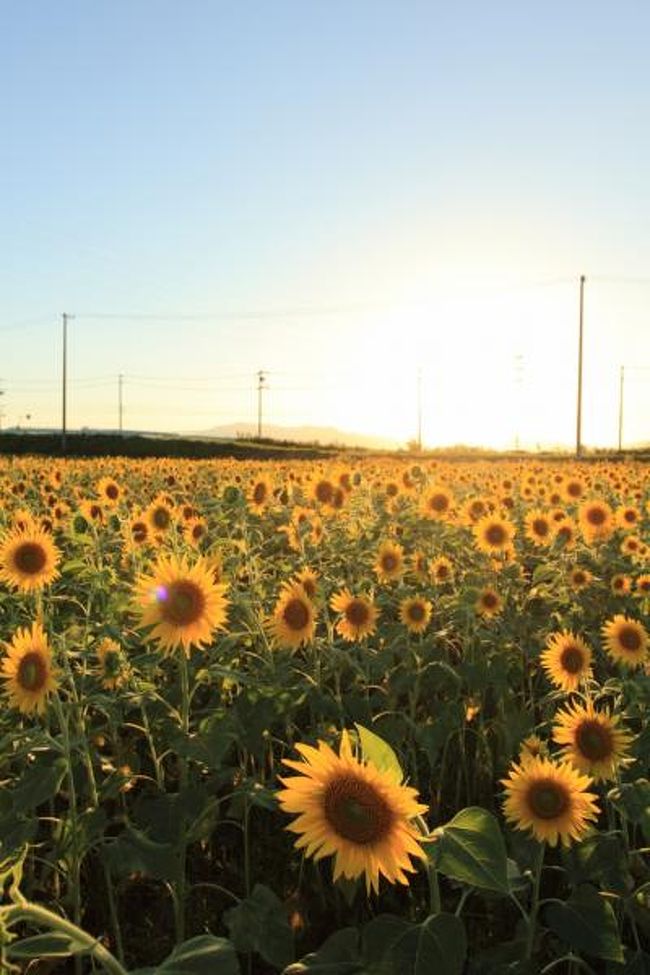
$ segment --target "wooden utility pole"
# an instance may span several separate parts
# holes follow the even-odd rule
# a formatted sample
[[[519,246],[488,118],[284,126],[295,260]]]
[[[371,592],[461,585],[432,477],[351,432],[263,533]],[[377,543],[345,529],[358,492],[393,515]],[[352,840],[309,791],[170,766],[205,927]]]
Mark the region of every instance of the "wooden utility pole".
[[[119,433],[122,434],[123,430],[123,374],[118,374],[118,406],[119,428]]]
[[[576,458],[580,459],[582,452],[582,444],[581,440],[582,432],[582,385],[583,363],[583,330],[584,308],[584,292],[585,276],[581,274],[580,279],[579,314],[579,335],[578,358],[578,379],[577,402],[576,441]]]
[[[72,317],[63,312],[62,319],[63,324],[62,361],[62,414],[61,437],[61,451],[64,456],[67,450],[67,328],[68,318]]]
[[[258,392],[258,425],[257,434],[259,440],[262,436],[262,394],[265,387],[265,374],[263,370],[257,372],[258,384],[257,388]]]

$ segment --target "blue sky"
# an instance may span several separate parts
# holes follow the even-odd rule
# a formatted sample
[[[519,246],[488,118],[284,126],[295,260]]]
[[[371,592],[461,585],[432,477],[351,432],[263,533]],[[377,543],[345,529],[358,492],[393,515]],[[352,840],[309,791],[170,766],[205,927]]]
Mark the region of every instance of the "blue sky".
[[[117,373],[125,373],[125,419],[129,426],[188,430],[254,417],[253,374],[269,369],[268,420],[332,424],[405,438],[412,432],[414,376],[422,370],[425,440],[568,441],[573,437],[577,276],[587,274],[585,437],[594,442],[614,442],[619,365],[650,365],[650,193],[649,61],[650,7],[644,2],[501,3],[315,2],[236,3],[150,0],[38,3],[5,0],[0,9],[2,232],[0,236],[0,378],[4,383],[5,424],[30,414],[39,426],[59,422],[60,312],[70,311],[71,425],[114,425]],[[626,423],[630,438],[649,436],[643,372],[630,369]],[[125,319],[126,312],[169,316],[167,320]]]

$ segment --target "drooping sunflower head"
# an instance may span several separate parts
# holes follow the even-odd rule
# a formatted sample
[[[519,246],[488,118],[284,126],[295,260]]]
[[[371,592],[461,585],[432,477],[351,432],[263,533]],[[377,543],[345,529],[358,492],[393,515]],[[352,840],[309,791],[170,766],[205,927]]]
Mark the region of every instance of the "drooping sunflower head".
[[[419,596],[414,596],[403,599],[400,604],[399,611],[399,617],[402,624],[413,634],[420,634],[425,631],[430,622],[433,608],[431,602],[423,597]]]
[[[592,651],[583,639],[571,632],[565,630],[550,635],[545,648],[540,657],[540,662],[548,677],[555,686],[567,692],[577,690],[581,681],[590,677],[592,673],[591,669]]]
[[[258,514],[262,513],[272,500],[273,496],[273,482],[266,476],[259,476],[251,483],[247,498],[249,507],[254,513]]]
[[[317,571],[309,567],[305,567],[298,572],[296,576],[296,580],[302,587],[309,599],[313,601],[317,596],[319,588],[319,575]]]
[[[181,646],[187,654],[192,646],[201,646],[209,643],[215,630],[223,628],[226,622],[228,601],[225,596],[226,584],[215,583],[210,565],[201,557],[191,567],[184,558],[178,559],[174,556],[163,556],[155,563],[152,574],[141,575],[136,582],[134,607],[139,616],[139,624],[144,627],[152,627],[147,639],[155,641],[166,655]]]
[[[570,761],[573,766],[594,778],[596,781],[614,779],[618,768],[629,760],[628,748],[634,738],[629,732],[620,727],[620,717],[605,710],[596,710],[592,702],[588,701],[586,705],[571,704],[557,714],[553,730],[553,740],[563,746],[563,756]]]
[[[372,763],[359,761],[353,753],[348,735],[343,731],[339,756],[322,740],[317,747],[301,744],[296,746],[304,761],[284,759],[284,763],[299,774],[279,779],[284,787],[277,795],[283,811],[298,817],[286,828],[299,835],[296,847],[315,859],[335,856],[333,879],[344,877],[353,880],[365,875],[367,892],[378,891],[381,874],[391,883],[409,884],[407,874],[414,872],[412,858],[427,859],[418,841],[419,832],[411,821],[426,811],[427,807],[417,802],[417,790],[399,783],[392,775],[375,767]]]
[[[293,582],[285,585],[277,601],[272,615],[265,623],[276,645],[282,648],[294,650],[313,641],[315,630],[316,612],[313,604],[300,584]]]
[[[610,620],[606,621],[602,628],[602,632],[607,652],[615,660],[631,668],[635,668],[645,664],[647,660],[649,643],[648,634],[644,626],[638,621],[618,613]]]
[[[49,694],[57,689],[57,675],[52,663],[50,648],[42,626],[38,623],[33,623],[31,627],[17,630],[10,643],[6,644],[6,653],[1,663],[0,676],[5,682],[4,689],[8,696],[10,705],[27,714],[35,712],[42,715],[45,710]]]
[[[556,846],[559,840],[565,847],[582,839],[599,814],[596,795],[587,791],[592,783],[590,778],[581,774],[568,762],[556,763],[547,758],[532,757],[520,764],[513,763],[508,778],[501,781],[505,788],[505,796],[503,806],[506,820],[519,830],[529,830],[537,841]]]
[[[404,559],[404,550],[400,544],[387,540],[381,544],[377,554],[377,558],[373,568],[378,578],[379,582],[383,583],[395,581],[401,578],[405,570]]]
[[[53,541],[50,534],[33,525],[28,525],[25,529],[13,529],[0,540],[0,581],[14,589],[26,592],[37,590],[51,583],[59,575],[57,567],[60,557],[60,553]]]

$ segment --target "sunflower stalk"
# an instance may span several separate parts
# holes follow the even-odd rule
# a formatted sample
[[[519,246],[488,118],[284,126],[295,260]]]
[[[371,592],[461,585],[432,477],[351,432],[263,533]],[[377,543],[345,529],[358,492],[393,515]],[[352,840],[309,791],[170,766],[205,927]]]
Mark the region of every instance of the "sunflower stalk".
[[[78,822],[78,810],[76,788],[74,780],[73,759],[67,720],[59,695],[55,692],[54,699],[54,705],[59,723],[66,762],[69,788],[69,826],[70,830],[69,859],[70,880],[69,887],[71,893],[74,925],[79,929],[81,924],[81,855],[78,844],[79,835]],[[75,955],[75,969],[76,975],[81,975],[81,959]]]
[[[531,901],[531,907],[528,919],[528,928],[526,942],[525,959],[529,960],[532,958],[536,928],[537,916],[540,904],[540,891],[541,879],[545,849],[544,843],[539,843],[539,847],[532,877],[533,881],[533,885]]]

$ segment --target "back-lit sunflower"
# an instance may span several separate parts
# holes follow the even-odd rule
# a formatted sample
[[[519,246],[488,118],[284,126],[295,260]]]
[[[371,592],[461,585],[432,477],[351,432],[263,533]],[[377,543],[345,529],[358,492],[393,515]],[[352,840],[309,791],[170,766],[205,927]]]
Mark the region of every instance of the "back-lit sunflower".
[[[614,779],[618,768],[629,760],[628,748],[634,737],[630,733],[619,726],[620,719],[618,715],[612,716],[608,710],[597,711],[589,700],[585,706],[575,703],[569,704],[565,710],[558,712],[553,729],[553,740],[563,746],[563,757],[568,760],[581,771],[593,777],[596,781]]]
[[[379,581],[383,583],[395,581],[401,578],[404,573],[405,568],[404,563],[404,551],[401,545],[390,541],[386,541],[381,544],[378,552],[376,561],[373,567]]]
[[[259,476],[252,482],[247,498],[249,508],[256,514],[261,514],[270,503],[273,497],[273,485],[269,478],[264,476]]]
[[[183,522],[182,528],[184,536],[191,546],[198,549],[205,540],[208,531],[206,522],[204,518],[197,516],[192,516]]]
[[[285,585],[277,602],[272,615],[266,624],[276,645],[283,648],[294,650],[305,644],[312,642],[315,631],[316,612],[313,604],[300,584],[294,582]]]
[[[487,515],[479,520],[472,528],[476,546],[479,550],[488,554],[498,554],[507,552],[511,547],[515,532],[515,527],[510,521],[495,515]]]
[[[581,680],[591,677],[591,666],[592,652],[590,648],[582,638],[568,631],[562,631],[550,635],[545,648],[540,657],[540,662],[547,675],[554,685],[567,692],[577,691]]]
[[[176,515],[172,504],[164,497],[158,496],[148,507],[144,513],[144,517],[152,534],[159,537],[166,535],[172,528],[175,522]]]
[[[397,782],[396,776],[378,769],[370,762],[363,763],[354,756],[347,733],[343,731],[338,755],[324,742],[319,740],[317,748],[302,743],[296,746],[304,761],[283,760],[285,764],[300,774],[279,779],[284,787],[277,795],[283,811],[298,816],[287,828],[300,836],[294,845],[316,860],[329,856],[335,856],[333,876],[334,882],[341,877],[354,880],[365,874],[366,890],[378,892],[381,874],[391,883],[409,884],[406,874],[415,872],[411,858],[428,859],[418,842],[420,833],[412,821],[428,809],[418,802],[416,789]]]
[[[454,497],[452,492],[446,486],[432,486],[425,491],[421,499],[419,509],[421,516],[427,519],[439,521],[448,520],[452,510]]]
[[[646,662],[648,651],[648,633],[640,622],[617,613],[611,620],[606,621],[602,628],[602,633],[607,651],[612,658],[632,668],[638,667]]]
[[[53,667],[50,650],[46,636],[40,623],[33,623],[31,629],[23,628],[16,631],[10,643],[6,643],[6,654],[1,662],[0,676],[5,682],[4,690],[8,695],[10,705],[27,714],[34,712],[44,714],[49,694],[55,691],[57,687],[56,673]]]
[[[413,634],[422,634],[430,623],[433,608],[431,602],[423,597],[418,596],[404,598],[400,603],[399,610],[399,617],[402,624]]]
[[[332,596],[330,602],[331,609],[343,615],[335,625],[336,632],[345,640],[349,642],[360,641],[375,632],[378,614],[378,610],[371,598],[364,595],[352,595],[348,589],[344,588]]]
[[[215,630],[223,628],[226,622],[228,600],[225,596],[226,585],[215,583],[210,566],[203,557],[190,566],[185,559],[165,556],[160,558],[154,565],[152,574],[140,575],[135,586],[135,608],[140,617],[139,624],[144,627],[152,627],[147,639],[155,641],[163,653],[168,654],[181,646],[189,656],[190,647],[209,643]]]
[[[39,589],[52,582],[59,575],[57,567],[60,557],[60,553],[53,541],[50,534],[31,524],[25,528],[12,530],[0,540],[0,580],[12,588],[27,592]]]
[[[588,776],[583,775],[568,762],[558,764],[546,758],[532,756],[519,764],[513,763],[508,778],[501,781],[505,787],[504,812],[506,820],[519,830],[530,830],[536,840],[556,846],[559,840],[564,846],[570,846],[572,841],[580,841],[598,816],[597,796],[587,790],[593,782]]]

